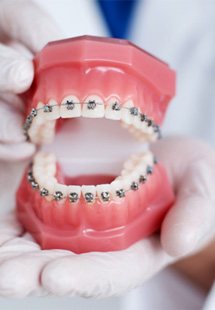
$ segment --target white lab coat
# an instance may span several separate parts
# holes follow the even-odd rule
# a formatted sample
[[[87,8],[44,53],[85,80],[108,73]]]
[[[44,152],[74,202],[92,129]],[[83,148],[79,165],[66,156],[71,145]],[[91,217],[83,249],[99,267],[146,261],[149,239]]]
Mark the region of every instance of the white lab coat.
[[[215,145],[215,36],[215,0],[167,0],[153,1],[145,0],[139,2],[135,12],[130,33],[130,39],[134,42],[167,62],[177,70],[177,95],[172,103],[165,121],[164,129],[165,133],[189,134],[202,138]],[[122,298],[115,298],[104,301],[85,301],[78,299],[65,299],[62,303],[52,299],[46,301],[44,308],[40,302],[38,308],[45,309],[49,308],[56,309],[62,304],[62,309],[93,309],[160,310],[196,310],[200,309],[215,310],[215,287],[208,298],[203,293],[169,270],[165,270],[138,289],[133,291]],[[97,35],[108,35],[105,23],[95,2],[87,0],[72,1],[68,0],[36,0],[40,5],[51,14],[61,27],[66,37],[86,34]],[[38,304],[38,300],[33,298],[27,301],[19,301],[20,309],[34,307]],[[6,303],[4,307],[1,302],[3,309],[9,309]]]

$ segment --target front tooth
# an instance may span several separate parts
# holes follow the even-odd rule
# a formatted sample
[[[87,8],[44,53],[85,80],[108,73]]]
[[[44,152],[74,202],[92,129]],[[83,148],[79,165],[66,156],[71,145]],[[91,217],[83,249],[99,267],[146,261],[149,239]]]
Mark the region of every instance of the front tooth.
[[[114,199],[115,198],[124,198],[125,196],[125,191],[123,185],[123,181],[119,180],[115,180],[110,184],[111,188],[111,193]]]
[[[119,102],[116,98],[111,98],[108,102],[105,111],[105,118],[115,120],[120,120],[122,115],[121,106]]]
[[[111,188],[110,184],[100,184],[102,185],[97,185],[96,187],[96,191],[99,198],[101,202],[109,202],[111,198]]]
[[[58,104],[54,99],[50,99],[48,103],[48,104],[43,107],[43,116],[45,120],[54,120],[59,118],[60,116],[60,108]]]
[[[68,186],[68,196],[69,200],[71,203],[75,203],[78,202],[79,198],[80,200],[81,192],[81,186],[76,186],[70,185],[72,186]]]
[[[130,109],[134,107],[133,102],[132,100],[129,100],[123,105],[122,110],[122,121],[125,123],[130,125],[132,122],[132,116],[130,110]]]
[[[104,107],[104,103],[100,97],[98,96],[90,96],[85,99],[82,110],[82,115],[83,117],[96,118],[100,118],[104,117],[105,110]]]
[[[96,187],[92,185],[83,185],[82,188],[82,193],[84,198],[87,203],[93,203],[96,197]]]
[[[62,100],[60,107],[60,116],[63,118],[67,118],[80,117],[81,115],[81,107],[80,100],[75,96],[71,95],[66,97]]]
[[[53,196],[55,197],[53,198],[57,201],[59,201],[65,198],[66,198],[68,191],[68,186],[63,184],[56,183]]]

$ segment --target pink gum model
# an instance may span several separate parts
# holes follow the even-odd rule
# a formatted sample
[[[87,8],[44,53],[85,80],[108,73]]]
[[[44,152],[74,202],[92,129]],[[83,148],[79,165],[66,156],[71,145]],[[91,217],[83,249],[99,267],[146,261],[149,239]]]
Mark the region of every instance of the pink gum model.
[[[175,73],[166,64],[129,42],[122,40],[85,36],[49,43],[35,58],[35,78],[30,90],[22,96],[27,103],[26,118],[24,125],[25,136],[34,143],[40,145],[48,143],[53,139],[56,128],[64,119],[85,118],[105,118],[110,120],[110,127],[112,121],[118,121],[136,136],[146,142],[155,140],[160,137],[160,126],[164,118],[169,101],[174,96],[175,88]],[[110,251],[123,249],[158,230],[166,213],[174,201],[174,196],[164,168],[161,163],[157,163],[153,155],[148,149],[140,154],[132,155],[129,160],[125,162],[123,168],[118,176],[110,173],[65,176],[60,165],[53,155],[41,152],[36,155],[31,165],[25,172],[17,193],[17,215],[23,225],[35,238],[43,249],[59,248],[66,249],[79,253],[91,251]]]

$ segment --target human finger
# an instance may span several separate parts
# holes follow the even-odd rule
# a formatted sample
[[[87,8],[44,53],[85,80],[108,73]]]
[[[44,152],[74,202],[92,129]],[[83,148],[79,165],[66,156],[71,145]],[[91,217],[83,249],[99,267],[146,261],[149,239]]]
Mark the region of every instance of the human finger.
[[[61,32],[59,28],[53,19],[44,11],[37,5],[33,1],[27,0],[18,0],[20,1],[12,0],[2,0],[0,3],[0,35],[5,38],[16,40],[22,43],[29,48],[32,52],[36,52],[40,50],[44,45],[50,41],[56,40],[61,37]]]

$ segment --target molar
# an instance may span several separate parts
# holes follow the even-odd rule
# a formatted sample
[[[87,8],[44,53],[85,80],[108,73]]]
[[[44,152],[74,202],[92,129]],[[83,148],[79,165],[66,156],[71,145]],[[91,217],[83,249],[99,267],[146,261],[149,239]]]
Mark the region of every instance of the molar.
[[[102,99],[98,96],[94,95],[90,95],[92,96],[87,97],[83,104],[82,111],[82,115],[83,117],[96,118],[100,118],[104,117],[105,111],[104,107],[104,103]]]
[[[80,100],[75,96],[71,95],[66,97],[62,100],[60,107],[60,116],[63,118],[67,118],[80,117],[81,115],[81,107]]]
[[[122,113],[120,104],[118,100],[114,97],[113,97],[108,100],[107,106],[105,110],[105,118],[115,120],[120,120],[121,118]]]

